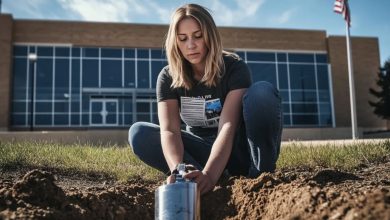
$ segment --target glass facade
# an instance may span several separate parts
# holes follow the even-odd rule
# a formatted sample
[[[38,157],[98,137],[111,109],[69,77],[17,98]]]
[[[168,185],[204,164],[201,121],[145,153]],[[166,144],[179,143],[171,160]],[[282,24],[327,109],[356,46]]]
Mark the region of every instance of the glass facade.
[[[333,113],[330,78],[329,67],[326,53],[308,53],[286,52],[268,52],[246,51],[238,51],[237,53],[244,59],[251,69],[253,81],[267,81],[275,85],[280,91],[282,98],[284,117],[284,127],[329,127],[333,126]]]
[[[136,121],[147,121],[157,123],[157,107],[155,93],[156,80],[160,71],[167,63],[164,51],[160,49],[140,48],[96,48],[61,46],[15,45],[13,60],[13,85],[11,119],[11,126],[15,128],[28,128],[32,126],[36,128],[59,127],[128,127]],[[264,80],[270,82],[279,88],[283,99],[284,123],[285,127],[315,127],[332,126],[333,120],[329,66],[326,54],[322,53],[261,52],[257,51],[236,51],[248,64],[251,70],[254,81]],[[36,53],[38,58],[35,62],[28,60],[28,53]]]

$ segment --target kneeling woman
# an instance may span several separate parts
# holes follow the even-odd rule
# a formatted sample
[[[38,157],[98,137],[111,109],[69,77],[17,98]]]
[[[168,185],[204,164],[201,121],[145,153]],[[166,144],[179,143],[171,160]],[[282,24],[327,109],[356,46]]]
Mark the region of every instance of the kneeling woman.
[[[281,139],[282,123],[281,100],[277,89],[271,84],[267,82],[259,82],[252,84],[249,69],[245,62],[236,55],[223,50],[221,39],[213,19],[207,10],[201,6],[194,4],[187,4],[177,9],[173,14],[166,40],[165,47],[169,65],[162,69],[157,80],[157,92],[159,125],[143,122],[138,122],[132,125],[129,131],[129,142],[135,154],[147,164],[165,173],[174,171],[177,165],[183,162],[190,165],[193,169],[187,173],[185,177],[196,181],[202,194],[213,189],[224,170],[231,175],[242,175],[250,177],[257,177],[263,172],[274,172],[279,152]],[[167,183],[172,183],[174,178],[172,174],[167,177]],[[181,130],[181,119],[186,125],[186,130]]]

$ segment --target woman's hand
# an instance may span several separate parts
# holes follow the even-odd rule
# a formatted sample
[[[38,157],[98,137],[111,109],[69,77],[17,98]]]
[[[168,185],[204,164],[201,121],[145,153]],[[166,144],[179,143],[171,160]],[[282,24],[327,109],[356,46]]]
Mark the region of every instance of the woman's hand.
[[[211,177],[205,172],[203,172],[199,170],[192,170],[194,171],[190,171],[184,175],[184,178],[190,179],[194,180],[197,184],[198,188],[199,189],[201,194],[203,194],[213,189],[216,183],[214,183]]]
[[[176,174],[171,174],[171,175],[167,177],[166,182],[168,184],[175,183],[176,179]],[[197,168],[191,164],[186,164],[185,167],[186,172],[188,172],[192,171],[197,170]],[[176,169],[176,173],[178,172]],[[184,177],[185,179],[185,176]]]
[[[174,174],[171,174],[171,175],[167,177],[166,182],[168,184],[175,183],[176,179]]]

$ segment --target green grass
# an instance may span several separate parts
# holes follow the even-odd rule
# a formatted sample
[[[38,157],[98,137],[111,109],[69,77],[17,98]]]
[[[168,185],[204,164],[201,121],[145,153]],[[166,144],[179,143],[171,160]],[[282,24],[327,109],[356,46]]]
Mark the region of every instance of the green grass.
[[[136,177],[141,177],[148,180],[154,180],[161,179],[162,175],[158,171],[148,167],[134,155],[130,147],[112,146],[93,146],[86,144],[80,144],[66,145],[53,143],[37,142],[0,142],[0,168],[11,168],[21,166],[44,167],[68,171],[74,171],[84,173],[100,173],[109,175],[121,181]]]
[[[4,142],[0,141],[0,169],[24,167],[45,167],[52,169],[85,173],[96,173],[107,174],[120,181],[125,181],[132,178],[139,177],[148,180],[161,180],[164,178],[161,173],[147,166],[135,157],[129,146],[94,146],[86,144],[80,144],[66,145],[53,143],[37,142]],[[292,142],[283,145],[279,159],[277,163],[277,168],[286,168],[302,166],[307,167],[314,167],[318,166],[338,168],[346,170],[353,169],[364,163],[368,163],[383,160],[385,157],[390,158],[390,140],[385,140],[381,142],[371,142],[351,144],[328,144],[313,146],[308,146],[298,142]]]
[[[284,168],[301,166],[306,167],[314,167],[319,166],[333,168],[337,168],[345,170],[351,170],[358,167],[360,165],[383,160],[386,158],[390,158],[390,139],[377,142],[372,141],[351,143],[349,144],[336,144],[336,142],[331,144],[313,145],[304,145],[298,142],[293,142],[285,144],[281,149],[280,157],[277,163],[277,168]]]

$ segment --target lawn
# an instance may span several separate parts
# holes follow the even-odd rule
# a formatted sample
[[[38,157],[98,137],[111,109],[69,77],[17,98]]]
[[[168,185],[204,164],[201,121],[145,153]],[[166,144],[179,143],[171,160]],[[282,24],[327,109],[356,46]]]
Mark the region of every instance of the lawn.
[[[161,180],[164,175],[153,169],[148,167],[136,157],[128,146],[99,146],[84,144],[79,144],[65,145],[56,143],[38,142],[6,142],[0,141],[0,169],[13,169],[21,167],[31,167],[57,169],[67,171],[71,170],[81,172],[89,172],[106,174],[120,181],[125,181],[131,178],[137,177],[141,177],[148,180]],[[344,170],[352,170],[360,165],[382,160],[386,157],[390,157],[390,139],[377,142],[370,142],[346,144],[333,144],[311,145],[303,144],[299,142],[284,142],[277,165],[278,169],[297,167],[301,166],[306,167],[314,167],[319,166],[336,168]]]

